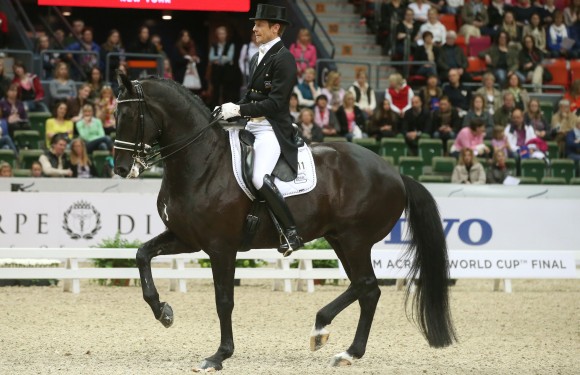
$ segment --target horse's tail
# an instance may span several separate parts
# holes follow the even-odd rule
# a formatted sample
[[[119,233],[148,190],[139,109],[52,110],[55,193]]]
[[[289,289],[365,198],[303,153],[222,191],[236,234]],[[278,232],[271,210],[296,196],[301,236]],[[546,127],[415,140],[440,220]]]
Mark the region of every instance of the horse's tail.
[[[407,204],[405,211],[408,224],[408,234],[409,246],[407,250],[407,256],[415,250],[408,278],[409,286],[406,291],[405,302],[406,307],[410,294],[410,287],[414,279],[418,276],[415,293],[412,299],[411,317],[418,325],[431,347],[447,347],[457,340],[451,317],[449,305],[448,286],[449,275],[448,268],[447,246],[440,215],[435,200],[425,187],[407,176],[401,176],[406,190]]]

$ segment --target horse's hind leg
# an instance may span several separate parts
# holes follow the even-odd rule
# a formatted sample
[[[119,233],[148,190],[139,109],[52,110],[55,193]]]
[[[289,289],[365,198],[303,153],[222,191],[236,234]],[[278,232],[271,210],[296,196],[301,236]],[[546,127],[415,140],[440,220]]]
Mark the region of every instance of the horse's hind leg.
[[[137,251],[136,259],[139,270],[144,300],[148,303],[151,308],[156,319],[160,321],[167,328],[173,324],[174,319],[171,307],[166,302],[160,302],[158,293],[153,280],[151,268],[151,261],[153,257],[160,255],[174,254],[192,252],[192,249],[187,248],[173,233],[167,231],[146,242]]]

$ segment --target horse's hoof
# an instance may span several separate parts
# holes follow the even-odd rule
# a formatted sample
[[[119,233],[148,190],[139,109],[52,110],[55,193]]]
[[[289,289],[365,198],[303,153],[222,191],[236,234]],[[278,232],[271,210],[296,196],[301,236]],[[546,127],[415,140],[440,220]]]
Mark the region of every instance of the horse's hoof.
[[[325,328],[318,330],[314,327],[313,328],[310,337],[310,347],[311,351],[315,351],[320,349],[321,348],[328,342],[329,336],[329,331]]]
[[[161,313],[159,318],[158,319],[163,325],[163,326],[167,328],[171,327],[174,321],[174,316],[173,311],[169,304],[168,304],[164,302],[161,306]]]
[[[210,373],[222,370],[223,369],[222,365],[208,360],[204,360],[199,366],[199,367],[192,369],[193,372],[200,373]]]
[[[334,367],[338,367],[351,366],[354,362],[354,357],[350,355],[346,352],[343,352],[333,357],[330,362],[330,366]]]

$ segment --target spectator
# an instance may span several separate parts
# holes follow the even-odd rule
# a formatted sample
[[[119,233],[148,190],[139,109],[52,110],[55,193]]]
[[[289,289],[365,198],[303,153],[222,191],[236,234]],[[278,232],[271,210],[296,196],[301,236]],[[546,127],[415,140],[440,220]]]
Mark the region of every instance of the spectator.
[[[87,153],[87,149],[83,140],[79,138],[75,138],[71,143],[70,163],[70,167],[72,171],[72,178],[86,178],[99,177],[95,167],[92,164],[89,158]]]
[[[18,95],[18,84],[12,83],[7,90],[4,99],[0,100],[0,111],[2,114],[2,118],[6,120],[8,125],[8,135],[13,139],[15,130],[23,130],[30,129],[30,126],[28,122],[28,115],[23,103],[17,99]]]
[[[84,76],[89,73],[91,69],[99,66],[100,47],[93,41],[93,29],[89,27],[85,27],[82,32],[82,39],[67,46],[67,50],[72,51],[92,52],[93,53],[81,54],[75,54],[74,58],[81,68],[82,72],[76,72],[73,68],[73,75],[79,78]]]
[[[486,100],[486,110],[492,117],[496,111],[500,109],[502,105],[501,93],[495,86],[495,77],[493,74],[488,72],[483,75],[482,80],[483,86],[478,89],[474,94],[479,94],[483,96]]]
[[[83,116],[75,125],[80,138],[86,142],[86,147],[89,154],[92,154],[93,151],[97,149],[102,150],[111,150],[112,146],[112,142],[110,138],[105,135],[104,129],[101,120],[95,117],[93,107],[91,104],[85,104],[82,108]]]
[[[569,37],[568,29],[564,23],[564,19],[562,14],[560,11],[556,11],[554,15],[554,23],[551,24],[548,30],[547,41],[548,52],[550,56],[555,58],[562,57],[566,57],[568,54],[568,50],[564,44],[563,46],[563,41],[568,39]]]
[[[572,46],[569,51],[569,57],[571,58],[578,59],[580,56],[580,11],[579,9],[576,20],[572,25],[568,27],[568,32],[569,36],[574,42]]]
[[[399,132],[400,117],[398,114],[391,110],[391,106],[388,100],[384,99],[381,106],[376,108],[372,118],[371,119],[368,134],[369,136],[374,137],[379,141],[383,138],[394,138]]]
[[[66,117],[68,110],[66,102],[57,102],[54,107],[53,117],[46,120],[45,128],[46,130],[46,142],[47,148],[50,148],[50,143],[52,139],[55,135],[60,134],[64,136],[65,140],[69,141],[73,138],[74,130],[74,125],[73,121]]]
[[[14,177],[13,174],[12,166],[10,164],[3,161],[1,161],[0,164],[0,177]]]
[[[297,95],[299,106],[304,107],[313,108],[315,103],[315,99],[321,94],[321,90],[318,86],[316,82],[315,75],[315,70],[312,68],[307,68],[304,73],[302,81],[295,86],[293,92]]]
[[[355,105],[355,100],[354,95],[350,92],[345,92],[343,100],[343,105],[340,106],[336,112],[336,117],[340,126],[340,135],[345,136],[348,141],[351,141],[356,138],[362,138],[365,127],[365,119],[362,110]]]
[[[462,7],[461,12],[461,17],[463,24],[459,30],[459,34],[464,35],[467,45],[471,37],[480,37],[482,28],[486,27],[489,21],[487,8],[481,0],[471,0]]]
[[[485,184],[486,180],[485,170],[479,161],[475,160],[473,150],[469,148],[465,148],[461,150],[458,162],[453,171],[451,179],[451,183],[464,184]]]
[[[423,23],[420,27],[415,39],[418,45],[422,45],[423,43],[422,37],[424,33],[428,31],[431,32],[433,38],[433,42],[436,46],[440,46],[444,43],[447,31],[445,27],[439,20],[439,13],[436,8],[431,8],[428,12],[428,18],[427,22]]]
[[[398,24],[395,31],[396,35],[396,39],[395,52],[397,59],[403,59],[412,53],[412,44],[416,37],[418,33],[419,27],[419,23],[415,21],[413,16],[414,14],[412,9],[408,8],[407,7],[404,17]]]
[[[82,38],[82,33],[85,28],[85,24],[83,20],[79,19],[75,19],[72,23],[71,32],[67,37],[63,39],[62,44],[63,42],[63,47],[70,45],[76,42],[79,42]]]
[[[523,111],[527,110],[527,104],[529,101],[529,96],[526,90],[521,86],[521,82],[520,78],[517,74],[513,73],[508,76],[507,84],[504,93],[509,92],[513,94],[515,103],[515,107]]]
[[[346,91],[341,87],[341,76],[339,72],[334,71],[330,71],[327,76],[325,86],[321,91],[321,94],[326,96],[331,109],[335,113],[342,104],[344,96]]]
[[[540,14],[536,12],[531,15],[530,23],[525,25],[523,29],[523,37],[530,36],[533,38],[533,43],[535,47],[543,53],[547,52],[546,51],[546,31],[541,22]],[[525,39],[523,45],[525,49]]]
[[[292,118],[293,123],[298,123],[298,118],[300,114],[300,110],[298,102],[298,96],[294,93],[292,93],[289,100],[290,114]]]
[[[460,151],[466,148],[473,150],[474,154],[486,156],[491,154],[490,148],[484,144],[485,125],[480,119],[474,119],[468,126],[461,129],[457,135],[455,141],[450,150],[450,155],[458,158]]]
[[[116,120],[114,114],[116,107],[116,100],[113,93],[111,86],[105,85],[101,90],[99,99],[96,104],[96,110],[97,116],[101,121],[103,125],[106,136],[116,131]]]
[[[433,132],[432,137],[436,139],[441,139],[443,145],[443,149],[447,151],[447,146],[448,140],[455,138],[461,128],[461,120],[456,109],[453,108],[448,98],[444,96],[441,99],[439,103],[439,108],[434,111],[431,116],[431,124]]]
[[[493,0],[490,4],[487,9],[488,23],[487,27],[489,35],[496,35],[500,28],[503,22],[503,20],[506,10],[504,6],[504,0]]]
[[[506,135],[504,131],[506,129],[502,126],[494,126],[493,131],[491,142],[493,154],[502,154],[506,157],[514,157],[514,153],[511,149],[511,146]]]
[[[103,87],[104,83],[101,71],[99,68],[95,67],[90,70],[89,74],[89,78],[87,82],[91,88],[91,92],[89,96],[89,99],[94,102],[98,97]]]
[[[11,79],[5,76],[4,67],[4,59],[0,57],[0,99],[4,98],[6,92],[11,84]]]
[[[2,111],[0,108],[0,149],[8,149],[13,151],[15,158],[19,155],[16,147],[12,139],[9,134],[8,122],[3,116]]]
[[[13,66],[14,76],[12,83],[17,84],[18,90],[18,96],[22,101],[29,112],[48,112],[48,109],[43,102],[44,96],[45,94],[39,78],[34,74],[28,73],[25,66],[22,61],[15,61]]]
[[[478,94],[474,94],[472,97],[471,105],[470,109],[464,117],[463,116],[462,127],[468,126],[472,120],[477,119],[481,120],[485,124],[486,128],[485,138],[491,138],[494,124],[492,116],[486,111],[485,99],[482,95]]]
[[[471,98],[471,94],[469,90],[460,82],[460,75],[458,69],[450,69],[448,75],[449,84],[445,85],[443,89],[443,95],[447,96],[453,106],[458,110],[460,117],[463,117],[467,112],[469,108]]]
[[[540,103],[538,99],[531,99],[528,104],[528,108],[524,115],[524,123],[529,124],[533,127],[536,137],[547,141],[549,134],[549,126],[541,111]]]
[[[487,65],[489,71],[495,75],[496,79],[500,85],[505,85],[506,81],[507,75],[516,72],[518,68],[518,49],[509,46],[509,36],[505,31],[500,31],[494,44],[486,50],[479,53],[479,57],[484,59]]]
[[[422,24],[423,23],[427,22],[428,16],[428,12],[431,8],[431,4],[427,3],[422,0],[416,0],[413,2],[409,3],[408,8],[412,10],[414,15],[414,20]]]
[[[515,152],[519,152],[520,148],[526,145],[529,140],[536,138],[534,130],[532,126],[528,124],[524,123],[523,111],[517,107],[512,113],[511,119],[510,123],[506,126],[504,131],[508,141],[510,150]]]
[[[169,58],[164,58],[163,63],[163,78],[167,80],[174,80],[173,72]]]
[[[506,157],[505,153],[501,152],[494,152],[493,157],[493,161],[491,165],[488,169],[486,173],[486,183],[489,184],[503,184],[503,183],[507,176],[511,175],[511,173],[507,167],[506,162]]]
[[[212,90],[211,107],[217,106],[227,102],[236,102],[239,95],[239,77],[236,76],[236,72],[233,60],[234,59],[235,45],[228,41],[227,27],[221,26],[216,28],[215,33],[216,42],[211,45],[209,56],[209,62],[211,65],[211,78]]]
[[[580,0],[571,0],[571,4],[563,10],[563,12],[564,22],[566,26],[570,26],[574,24],[577,20],[577,12],[580,11]]]
[[[493,120],[495,125],[500,125],[505,127],[511,119],[511,115],[512,111],[516,108],[515,103],[514,95],[508,91],[504,91],[502,94],[503,99],[503,103],[501,107],[494,113]]]
[[[86,104],[92,104],[92,102],[89,98],[91,95],[91,85],[87,83],[82,83],[77,93],[77,97],[71,99],[67,101],[68,112],[66,117],[71,119],[74,123],[80,120],[82,116],[82,107]]]
[[[545,77],[547,81],[551,80],[551,75],[548,70],[543,69],[542,63],[544,56],[543,52],[534,45],[533,38],[531,35],[526,35],[522,43],[523,47],[519,54],[518,61],[519,59],[519,68],[520,74],[517,75],[521,79],[530,81],[540,90]]]
[[[131,44],[127,50],[127,52],[132,53],[144,54],[153,55],[157,55],[158,51],[155,45],[151,42],[150,31],[147,26],[140,26],[138,33],[138,37],[136,41],[132,44]],[[131,78],[136,78],[145,76],[149,75],[148,70],[144,69],[140,71],[131,71],[130,74]],[[129,57],[129,59],[136,60],[145,60],[141,57]]]
[[[532,16],[538,9],[537,7],[532,5],[530,0],[519,0],[516,5],[512,9],[516,22],[522,27],[530,22]]]
[[[67,101],[77,96],[77,91],[76,86],[74,81],[69,78],[69,70],[68,65],[64,62],[59,62],[56,66],[54,74],[54,78],[49,82],[49,89],[50,91],[52,104],[53,104],[59,101]]]
[[[30,173],[32,178],[36,178],[43,177],[43,171],[41,163],[38,161],[33,161],[31,164]]]
[[[551,136],[558,144],[560,152],[562,154],[565,150],[565,139],[566,135],[569,131],[573,130],[579,120],[579,119],[570,109],[570,102],[565,99],[559,101],[559,110],[552,116],[551,125]]]
[[[56,48],[61,49],[65,49],[65,45],[69,45],[65,43],[65,34],[62,28],[58,28],[54,30],[53,37],[53,44]]]
[[[40,156],[39,161],[42,166],[42,172],[45,177],[72,177],[73,172],[70,168],[70,163],[68,157],[65,152],[67,145],[66,139],[62,134],[57,134],[52,137],[50,149]]]
[[[321,94],[315,99],[314,120],[315,124],[321,128],[324,136],[336,136],[340,130],[340,126],[336,117],[335,113],[329,109],[328,104],[328,100],[326,96]]]
[[[554,17],[554,13],[555,13],[557,9],[555,5],[555,0],[544,0],[544,4],[542,8],[541,7],[542,13],[541,11],[542,20],[545,25],[550,25],[553,21]]]
[[[440,100],[443,96],[443,92],[438,84],[439,80],[437,75],[433,74],[428,77],[426,82],[426,86],[421,90],[420,95],[425,107],[430,113],[439,108]]]
[[[355,103],[363,112],[366,120],[371,117],[376,107],[376,102],[375,93],[373,89],[369,86],[367,79],[367,74],[365,70],[361,69],[356,74],[356,80],[353,84],[348,90],[354,95],[355,99]]]
[[[576,170],[577,176],[580,171],[580,122],[577,121],[573,129],[567,132],[565,140],[566,149],[565,150],[566,157],[575,161],[576,166]]]
[[[201,61],[201,60],[197,52],[196,44],[188,30],[181,30],[176,44],[177,55],[173,65],[173,79],[178,82],[183,82],[188,66],[193,63],[198,65]]]
[[[251,39],[249,43],[243,45],[241,50],[240,55],[238,62],[240,70],[242,73],[243,78],[244,86],[247,86],[250,77],[250,63],[251,59],[255,54],[259,52],[259,45],[256,43],[255,34],[251,32]],[[314,98],[316,97],[315,95],[311,102],[314,103]],[[314,105],[312,103],[311,107]]]
[[[503,31],[507,33],[509,37],[509,46],[513,45],[514,47],[519,49],[520,45],[519,41],[521,40],[522,34],[522,30],[521,26],[517,24],[513,14],[511,11],[506,11],[504,14],[502,23],[498,31]]]
[[[438,60],[437,61],[437,67],[439,70],[440,76],[442,80],[446,80],[451,69],[456,71],[461,79],[466,80],[470,80],[469,75],[465,73],[465,69],[467,69],[468,65],[467,59],[462,48],[461,48],[455,44],[457,37],[456,33],[453,31],[448,31],[446,35],[446,43],[441,47]]]
[[[426,77],[436,74],[436,62],[439,56],[439,47],[433,44],[433,34],[429,31],[425,31],[422,35],[422,45],[416,48],[414,56],[415,61],[427,61],[431,64],[425,64],[418,67],[417,74],[418,75]]]
[[[322,130],[319,126],[315,125],[313,121],[314,117],[313,111],[309,108],[305,108],[300,111],[298,122],[301,128],[302,137],[307,144],[316,143],[322,142],[324,137]]]
[[[578,114],[578,110],[580,109],[580,79],[576,79],[572,82],[571,87],[569,92],[568,92],[564,95],[564,99],[567,99],[570,103],[570,109],[572,113]]]
[[[299,29],[297,41],[291,45],[289,49],[295,58],[297,66],[297,76],[302,77],[304,72],[308,68],[314,68],[316,65],[317,54],[316,47],[312,44],[310,31],[306,28]]]
[[[43,35],[38,38],[38,46],[37,51],[42,63],[42,71],[41,78],[45,80],[49,80],[53,78],[53,73],[55,70],[56,66],[60,60],[59,58],[59,54],[56,53],[44,52],[51,49],[50,42],[48,36]]]
[[[411,103],[411,108],[405,112],[403,119],[403,132],[410,154],[414,155],[418,155],[418,141],[423,134],[429,135],[431,131],[430,113],[423,108],[423,104],[419,96],[413,96]]]
[[[461,9],[465,4],[465,0],[447,0],[443,3],[447,4],[442,8],[444,9],[443,13],[451,14],[455,15],[459,13]]]
[[[381,15],[379,29],[379,34],[382,38],[379,41],[383,48],[384,54],[388,54],[390,49],[394,46],[391,45],[391,35],[396,34],[395,29],[400,21],[404,19],[407,6],[407,2],[403,0],[392,0],[387,2],[383,2],[381,6]]]
[[[112,53],[121,54],[125,52],[121,39],[119,31],[116,29],[110,29],[107,39],[100,47],[100,65],[104,72],[107,73],[107,68],[108,70],[109,79],[113,80],[116,76],[116,72],[120,65],[123,60],[124,62],[124,56],[117,55],[113,55],[109,56],[107,65],[107,56]]]
[[[161,37],[157,34],[153,34],[151,37],[151,42],[155,48],[156,54],[158,54],[166,58],[167,56],[163,46]]]
[[[389,80],[389,87],[385,93],[385,99],[389,101],[391,106],[391,109],[401,117],[403,117],[406,111],[411,108],[412,99],[414,95],[413,91],[410,86],[407,85],[400,73],[395,73],[390,75]]]

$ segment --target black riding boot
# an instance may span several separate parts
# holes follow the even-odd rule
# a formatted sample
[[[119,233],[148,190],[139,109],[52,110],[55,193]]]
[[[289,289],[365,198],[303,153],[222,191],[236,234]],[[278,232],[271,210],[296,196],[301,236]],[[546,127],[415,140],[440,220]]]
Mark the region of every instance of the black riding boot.
[[[269,175],[264,175],[264,183],[262,187],[259,191],[260,194],[265,200],[282,227],[286,239],[282,238],[278,251],[286,256],[290,255],[293,251],[297,250],[303,246],[303,239],[298,235],[293,216],[288,207],[282,195]]]

